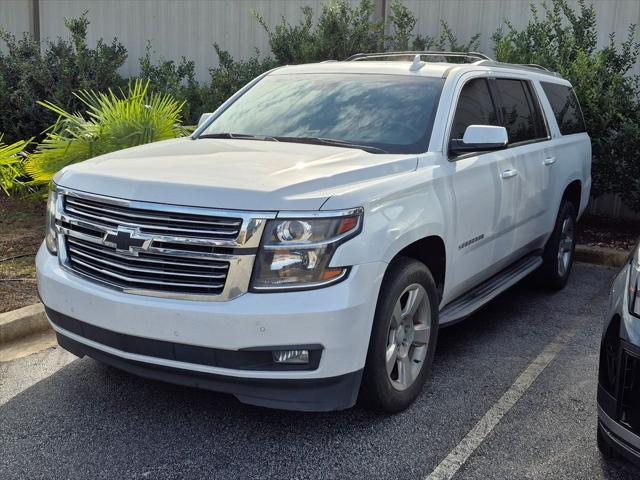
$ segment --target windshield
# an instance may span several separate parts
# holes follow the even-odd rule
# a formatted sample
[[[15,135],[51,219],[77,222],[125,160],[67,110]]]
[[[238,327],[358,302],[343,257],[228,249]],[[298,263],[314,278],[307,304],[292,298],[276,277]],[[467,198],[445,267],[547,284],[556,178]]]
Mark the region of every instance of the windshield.
[[[420,153],[427,150],[437,104],[444,80],[439,78],[413,77],[401,75],[325,74],[267,75],[221,113],[201,136],[227,134],[266,137],[272,139],[330,139],[350,144],[374,147],[389,153]]]

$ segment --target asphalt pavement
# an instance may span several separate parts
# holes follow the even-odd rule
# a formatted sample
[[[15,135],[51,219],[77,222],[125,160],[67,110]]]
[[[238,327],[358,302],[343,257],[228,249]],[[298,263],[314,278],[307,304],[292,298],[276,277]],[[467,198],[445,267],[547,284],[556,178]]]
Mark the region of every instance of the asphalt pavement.
[[[554,294],[542,291],[526,281],[494,300],[490,305],[467,320],[440,332],[433,381],[409,410],[396,415],[380,415],[358,407],[343,412],[316,414],[277,411],[243,405],[230,396],[145,380],[102,365],[88,358],[78,359],[57,348],[0,365],[0,479],[71,479],[310,478],[425,479],[450,458],[457,462],[454,479],[640,479],[640,469],[623,461],[605,462],[600,456],[595,443],[597,361],[600,336],[613,269],[577,264],[568,288]],[[460,457],[460,446],[488,417],[492,426],[473,436],[466,456]],[[508,409],[502,408],[505,396],[512,399]]]

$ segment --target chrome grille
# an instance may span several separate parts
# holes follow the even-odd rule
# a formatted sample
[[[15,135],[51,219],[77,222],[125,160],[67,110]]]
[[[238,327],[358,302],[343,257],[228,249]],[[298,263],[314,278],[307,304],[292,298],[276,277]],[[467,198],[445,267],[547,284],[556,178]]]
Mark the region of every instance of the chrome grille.
[[[60,259],[64,267],[81,276],[128,293],[196,300],[228,300],[247,291],[256,250],[267,218],[275,216],[269,212],[253,213],[177,206],[117,199],[58,188],[59,195],[56,213]]]
[[[217,295],[221,293],[227,276],[229,262],[210,260],[188,262],[177,257],[140,253],[136,256],[127,256],[119,254],[112,248],[102,246],[70,237],[67,241],[67,253],[71,267],[90,276],[121,287],[146,288],[158,290],[197,294],[210,294]]]
[[[77,197],[64,197],[64,210],[78,218],[93,222],[97,222],[106,227],[116,228],[120,225],[128,225],[138,227],[141,232],[162,235],[177,235],[187,237],[232,239],[237,237],[242,224],[242,218],[223,218],[204,215],[127,208],[115,205]]]

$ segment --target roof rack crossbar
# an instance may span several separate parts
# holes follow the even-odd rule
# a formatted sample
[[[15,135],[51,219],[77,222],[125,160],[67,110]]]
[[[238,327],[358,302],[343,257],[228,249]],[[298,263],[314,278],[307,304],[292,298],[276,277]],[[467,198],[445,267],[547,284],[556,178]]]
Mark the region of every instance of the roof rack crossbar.
[[[347,58],[346,61],[356,61],[371,58],[379,58],[416,55],[435,57],[441,57],[464,58],[472,59],[476,61],[480,61],[487,60],[492,61],[491,58],[481,53],[475,52],[462,52],[440,51],[396,51],[392,52],[364,53],[355,54]]]

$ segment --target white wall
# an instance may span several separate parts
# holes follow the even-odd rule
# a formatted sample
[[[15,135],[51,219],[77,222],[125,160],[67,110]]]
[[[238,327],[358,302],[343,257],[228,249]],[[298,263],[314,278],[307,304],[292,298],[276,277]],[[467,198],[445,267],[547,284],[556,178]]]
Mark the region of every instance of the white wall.
[[[8,32],[16,36],[21,36],[23,32],[30,30],[29,19],[29,6],[27,0],[0,0],[0,29]]]

